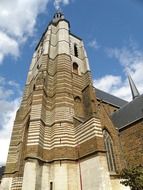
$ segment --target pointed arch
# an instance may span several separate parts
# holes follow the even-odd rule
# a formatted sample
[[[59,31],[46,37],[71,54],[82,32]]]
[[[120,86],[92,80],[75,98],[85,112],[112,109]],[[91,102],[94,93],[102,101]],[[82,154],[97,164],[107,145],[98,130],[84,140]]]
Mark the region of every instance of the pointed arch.
[[[74,107],[75,115],[78,117],[83,117],[83,109],[82,100],[79,96],[75,96],[74,99]]]
[[[78,74],[78,64],[75,62],[73,62],[73,72],[76,74]]]
[[[115,158],[114,156],[113,143],[112,139],[109,133],[105,128],[103,131],[104,142],[106,153],[107,160],[109,172],[116,172]]]

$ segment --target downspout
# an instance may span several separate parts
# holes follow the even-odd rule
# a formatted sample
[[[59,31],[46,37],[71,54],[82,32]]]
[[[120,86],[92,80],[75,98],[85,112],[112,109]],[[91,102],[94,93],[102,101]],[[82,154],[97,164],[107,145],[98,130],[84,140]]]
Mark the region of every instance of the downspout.
[[[77,158],[78,162],[79,169],[80,179],[80,190],[83,190],[82,179],[82,174],[81,170],[80,157],[79,148],[79,144],[77,142],[77,147],[78,159]]]

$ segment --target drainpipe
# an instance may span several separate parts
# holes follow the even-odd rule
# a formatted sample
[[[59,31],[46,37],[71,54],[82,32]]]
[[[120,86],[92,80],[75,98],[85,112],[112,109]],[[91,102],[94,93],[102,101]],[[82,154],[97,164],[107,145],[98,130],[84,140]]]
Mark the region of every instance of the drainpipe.
[[[77,146],[78,160],[79,171],[80,177],[80,190],[83,190],[82,181],[82,175],[81,170],[80,157],[79,148],[79,144],[77,142]]]

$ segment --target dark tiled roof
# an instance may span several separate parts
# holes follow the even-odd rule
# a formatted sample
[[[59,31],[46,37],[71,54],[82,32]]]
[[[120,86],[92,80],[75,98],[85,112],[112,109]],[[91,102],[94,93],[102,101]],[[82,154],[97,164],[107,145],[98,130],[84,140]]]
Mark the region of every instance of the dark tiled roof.
[[[124,127],[141,119],[143,119],[143,95],[142,95],[138,97],[133,100],[121,108],[117,111],[112,114],[111,118],[115,126],[120,129]]]
[[[120,108],[121,107],[128,103],[128,102],[124,100],[112,95],[100,90],[96,88],[95,87],[96,97],[97,99],[102,100],[102,101],[110,104]]]

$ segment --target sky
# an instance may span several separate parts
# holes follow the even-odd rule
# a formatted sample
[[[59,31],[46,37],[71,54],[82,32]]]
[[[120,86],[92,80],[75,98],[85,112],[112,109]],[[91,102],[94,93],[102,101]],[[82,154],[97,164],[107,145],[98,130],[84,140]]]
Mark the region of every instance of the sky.
[[[51,20],[56,9],[60,8],[64,14],[66,19],[69,20],[71,28],[70,27],[71,32],[83,39],[89,60],[93,81],[95,87],[131,102],[131,94],[127,78],[127,75],[130,74],[134,81],[141,95],[143,92],[143,11],[143,0],[61,0],[17,0],[13,1],[9,0],[0,0],[0,122],[0,165],[5,164],[6,160],[11,132],[16,111],[19,106],[32,56],[36,45],[48,24]]]

